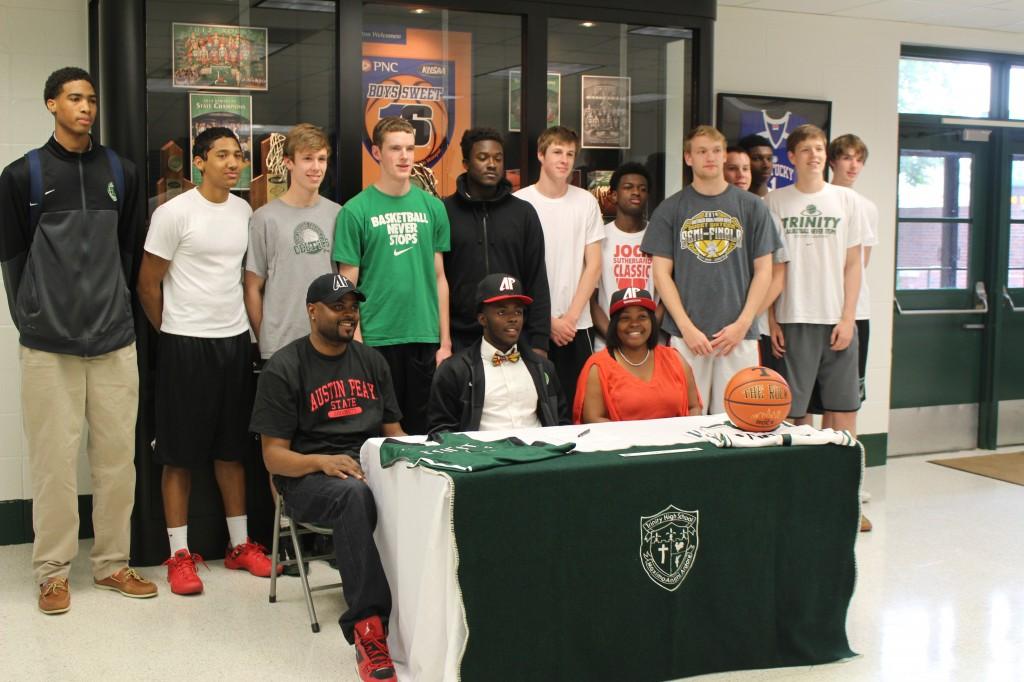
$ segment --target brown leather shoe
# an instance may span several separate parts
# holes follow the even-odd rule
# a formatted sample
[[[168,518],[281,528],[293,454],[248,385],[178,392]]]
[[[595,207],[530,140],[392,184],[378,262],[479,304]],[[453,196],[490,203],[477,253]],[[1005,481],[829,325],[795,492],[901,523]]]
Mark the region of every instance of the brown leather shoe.
[[[130,567],[125,567],[103,580],[94,580],[95,588],[116,591],[127,597],[136,598],[151,598],[157,595],[158,590],[155,584],[145,579]]]
[[[860,532],[870,532],[873,527],[872,523],[868,520],[866,516],[862,515],[860,523]]]
[[[40,587],[40,594],[37,607],[44,613],[50,615],[65,613],[70,609],[70,593],[67,578],[48,578]]]

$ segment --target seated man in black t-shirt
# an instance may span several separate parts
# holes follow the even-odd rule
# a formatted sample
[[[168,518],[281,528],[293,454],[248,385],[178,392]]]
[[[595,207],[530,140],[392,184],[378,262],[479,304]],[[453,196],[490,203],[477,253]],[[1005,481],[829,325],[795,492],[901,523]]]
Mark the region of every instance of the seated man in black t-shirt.
[[[386,640],[386,625],[391,609],[391,594],[373,537],[376,520],[376,505],[358,461],[358,452],[367,437],[404,435],[388,365],[378,352],[352,339],[359,322],[359,304],[366,298],[345,276],[329,274],[316,278],[308,288],[306,304],[312,333],[278,350],[265,365],[260,378],[250,428],[261,436],[264,461],[294,520],[333,528],[337,560],[348,610],[341,615],[340,624],[346,639],[356,647],[358,669],[361,680],[378,682],[396,679]]]

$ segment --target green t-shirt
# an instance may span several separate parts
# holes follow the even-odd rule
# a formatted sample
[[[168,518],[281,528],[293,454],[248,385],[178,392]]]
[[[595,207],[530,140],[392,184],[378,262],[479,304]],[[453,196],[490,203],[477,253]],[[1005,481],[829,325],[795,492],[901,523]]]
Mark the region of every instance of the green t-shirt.
[[[445,208],[437,198],[414,186],[400,198],[387,195],[371,185],[345,204],[337,217],[332,257],[334,261],[359,267],[358,287],[368,298],[361,308],[361,328],[364,342],[372,347],[407,343],[438,343],[440,338],[437,292],[434,258],[435,253],[448,251],[450,247],[450,226]]]
[[[386,469],[399,461],[405,461],[411,466],[421,466],[437,470],[464,472],[481,471],[501,466],[541,461],[569,454],[575,447],[575,443],[553,444],[537,441],[529,444],[515,437],[511,437],[495,441],[481,441],[460,433],[443,432],[435,436],[438,444],[427,444],[411,443],[390,439],[385,440],[380,449],[380,465]]]

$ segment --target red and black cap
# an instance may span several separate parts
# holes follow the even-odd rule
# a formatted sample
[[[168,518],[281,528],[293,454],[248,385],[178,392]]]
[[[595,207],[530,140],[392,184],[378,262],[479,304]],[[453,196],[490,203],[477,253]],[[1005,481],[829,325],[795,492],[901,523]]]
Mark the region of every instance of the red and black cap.
[[[652,311],[656,311],[656,305],[650,292],[640,288],[630,287],[615,291],[612,295],[610,300],[609,315],[614,314],[625,307],[633,305],[638,305]]]
[[[524,294],[521,283],[516,277],[505,273],[494,273],[483,278],[480,282],[477,289],[477,305],[493,303],[505,300],[517,300],[527,305],[533,302],[532,298]]]

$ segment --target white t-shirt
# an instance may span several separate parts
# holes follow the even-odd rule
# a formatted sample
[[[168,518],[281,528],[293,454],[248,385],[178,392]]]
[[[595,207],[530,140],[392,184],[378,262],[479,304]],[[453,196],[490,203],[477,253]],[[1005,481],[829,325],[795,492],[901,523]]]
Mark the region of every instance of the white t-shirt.
[[[617,290],[629,287],[643,288],[652,293],[657,302],[658,296],[655,291],[652,270],[652,256],[641,251],[641,245],[647,226],[635,233],[629,233],[618,228],[614,220],[605,224],[605,239],[602,243],[602,266],[598,289],[598,302],[607,317],[611,295]],[[606,347],[604,339],[595,333],[594,343],[595,351]]]
[[[878,234],[878,226],[879,216],[876,204],[868,198],[858,193],[865,214],[864,231],[862,237],[862,247],[874,247],[879,243]],[[870,299],[868,283],[866,275],[867,259],[868,255],[865,250],[862,260],[863,265],[860,291],[856,311],[856,320],[866,320],[870,318]]]
[[[866,219],[862,201],[854,191],[844,187],[826,184],[819,192],[803,194],[794,184],[771,192],[764,199],[771,213],[778,220],[787,254],[789,258],[784,289],[776,304],[776,319],[782,323],[835,324],[841,319],[844,302],[844,272],[847,250],[861,243]]]
[[[224,338],[238,335],[248,330],[249,326],[243,303],[242,284],[242,267],[248,241],[248,224],[252,212],[248,203],[231,193],[223,203],[209,202],[196,187],[159,206],[152,216],[144,248],[148,252],[171,262],[163,281],[163,313],[161,331],[178,335],[208,338]]]
[[[584,254],[586,246],[605,238],[605,228],[597,201],[589,191],[570,185],[566,194],[556,199],[547,198],[537,190],[534,184],[513,193],[517,197],[530,203],[536,210],[540,219],[545,240],[545,260],[550,292],[551,316],[558,317],[567,312],[577,289],[584,267]],[[586,329],[594,326],[587,303],[577,321],[577,329]]]

